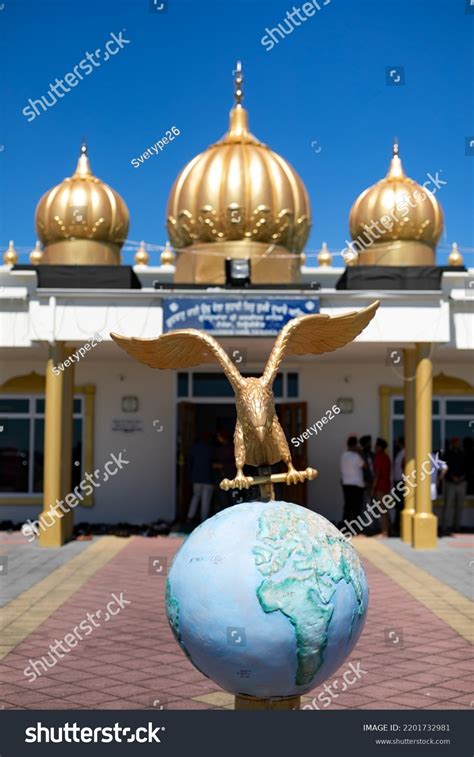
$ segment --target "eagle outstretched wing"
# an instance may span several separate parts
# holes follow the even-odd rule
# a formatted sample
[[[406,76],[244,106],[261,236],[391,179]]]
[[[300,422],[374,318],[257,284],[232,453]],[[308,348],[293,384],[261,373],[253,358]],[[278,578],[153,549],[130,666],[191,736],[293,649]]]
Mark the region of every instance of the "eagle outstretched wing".
[[[153,368],[166,369],[190,368],[205,363],[219,363],[233,387],[238,388],[242,381],[241,375],[220,344],[210,335],[195,329],[186,329],[171,332],[155,338],[138,338],[121,336],[111,332],[112,339],[133,358]]]
[[[284,356],[289,355],[319,354],[335,350],[347,344],[356,338],[372,319],[380,303],[376,302],[364,309],[333,317],[326,314],[319,314],[303,316],[292,320],[287,323],[278,336],[266,364],[262,379],[268,386],[274,381]]]

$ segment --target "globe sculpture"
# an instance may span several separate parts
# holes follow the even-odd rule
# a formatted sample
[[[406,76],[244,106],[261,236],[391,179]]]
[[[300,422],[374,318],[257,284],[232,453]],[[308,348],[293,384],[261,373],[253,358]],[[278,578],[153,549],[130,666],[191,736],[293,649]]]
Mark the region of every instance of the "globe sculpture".
[[[199,526],[184,543],[173,561],[167,580],[166,603],[167,616],[175,637],[186,655],[196,668],[228,692],[266,699],[298,696],[309,691],[332,675],[353,649],[363,628],[368,604],[368,588],[365,574],[355,550],[336,528],[322,516],[295,504],[277,501],[264,503],[248,503],[236,505],[219,513]]]
[[[161,369],[184,369],[211,362],[219,363],[235,393],[237,417],[234,436],[236,478],[220,481],[223,490],[259,487],[261,501],[236,505],[218,514],[197,528],[179,550],[168,576],[166,607],[170,624],[178,643],[194,665],[205,675],[236,696],[236,709],[297,709],[300,695],[310,690],[336,670],[352,650],[363,627],[368,597],[367,580],[354,550],[337,529],[321,516],[294,504],[275,501],[273,483],[292,485],[316,478],[316,469],[296,470],[285,435],[277,415],[272,387],[285,355],[319,354],[340,348],[357,337],[375,315],[379,302],[364,309],[334,317],[324,314],[300,316],[287,322],[277,336],[261,377],[243,377],[223,347],[211,334],[194,329],[177,330],[149,340],[110,334],[116,343],[131,356],[151,367]],[[271,474],[271,466],[281,462],[287,472]],[[246,474],[245,465],[257,468],[257,475]]]

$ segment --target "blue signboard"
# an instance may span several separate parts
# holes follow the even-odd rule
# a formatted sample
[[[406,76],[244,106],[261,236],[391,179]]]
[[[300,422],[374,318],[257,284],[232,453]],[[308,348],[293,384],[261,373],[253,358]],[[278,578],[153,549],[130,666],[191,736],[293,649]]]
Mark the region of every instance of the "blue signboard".
[[[319,313],[319,298],[293,298],[216,296],[210,295],[205,298],[177,297],[163,297],[163,332],[187,328],[194,328],[208,331],[216,335],[241,336],[275,335],[290,319],[303,315]]]

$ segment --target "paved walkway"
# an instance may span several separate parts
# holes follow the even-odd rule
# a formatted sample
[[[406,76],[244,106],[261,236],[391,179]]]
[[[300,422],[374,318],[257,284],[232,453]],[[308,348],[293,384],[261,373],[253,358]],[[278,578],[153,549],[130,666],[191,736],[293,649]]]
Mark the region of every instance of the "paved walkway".
[[[0,582],[14,580],[17,565],[22,576],[17,597],[7,588],[0,624],[0,709],[31,709],[232,709],[233,699],[192,667],[172,637],[164,612],[164,568],[182,541],[161,536],[155,539],[102,537],[87,543],[72,544],[58,551],[59,557],[30,545],[20,544],[21,539],[7,534],[0,542],[0,564],[8,556],[8,575],[0,575]],[[469,557],[473,539],[464,536],[442,542],[437,552],[415,552],[396,541],[359,537],[354,540],[366,567],[371,592],[369,612],[364,632],[349,660],[335,674],[334,696],[327,709],[467,709],[474,706],[471,603],[466,597],[464,573],[457,592],[459,560],[468,576],[473,570]],[[75,630],[85,637],[50,668],[35,662],[48,653],[48,646]],[[352,662],[362,671],[359,680],[342,692],[342,676]],[[321,687],[302,699],[306,708],[326,709]],[[23,563],[35,567],[36,581],[32,581],[31,570],[24,572]],[[447,581],[443,581],[445,565]]]

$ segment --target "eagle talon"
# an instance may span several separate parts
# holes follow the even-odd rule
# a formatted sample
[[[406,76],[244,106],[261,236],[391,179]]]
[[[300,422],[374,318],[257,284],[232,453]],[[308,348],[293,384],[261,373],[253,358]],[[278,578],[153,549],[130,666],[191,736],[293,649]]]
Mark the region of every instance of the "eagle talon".
[[[242,488],[249,489],[252,484],[252,479],[240,473],[238,473],[231,483],[232,488],[238,488],[240,491]]]
[[[289,469],[286,475],[286,484],[289,485],[293,484],[297,484],[306,480],[306,471],[298,471],[293,468]]]

